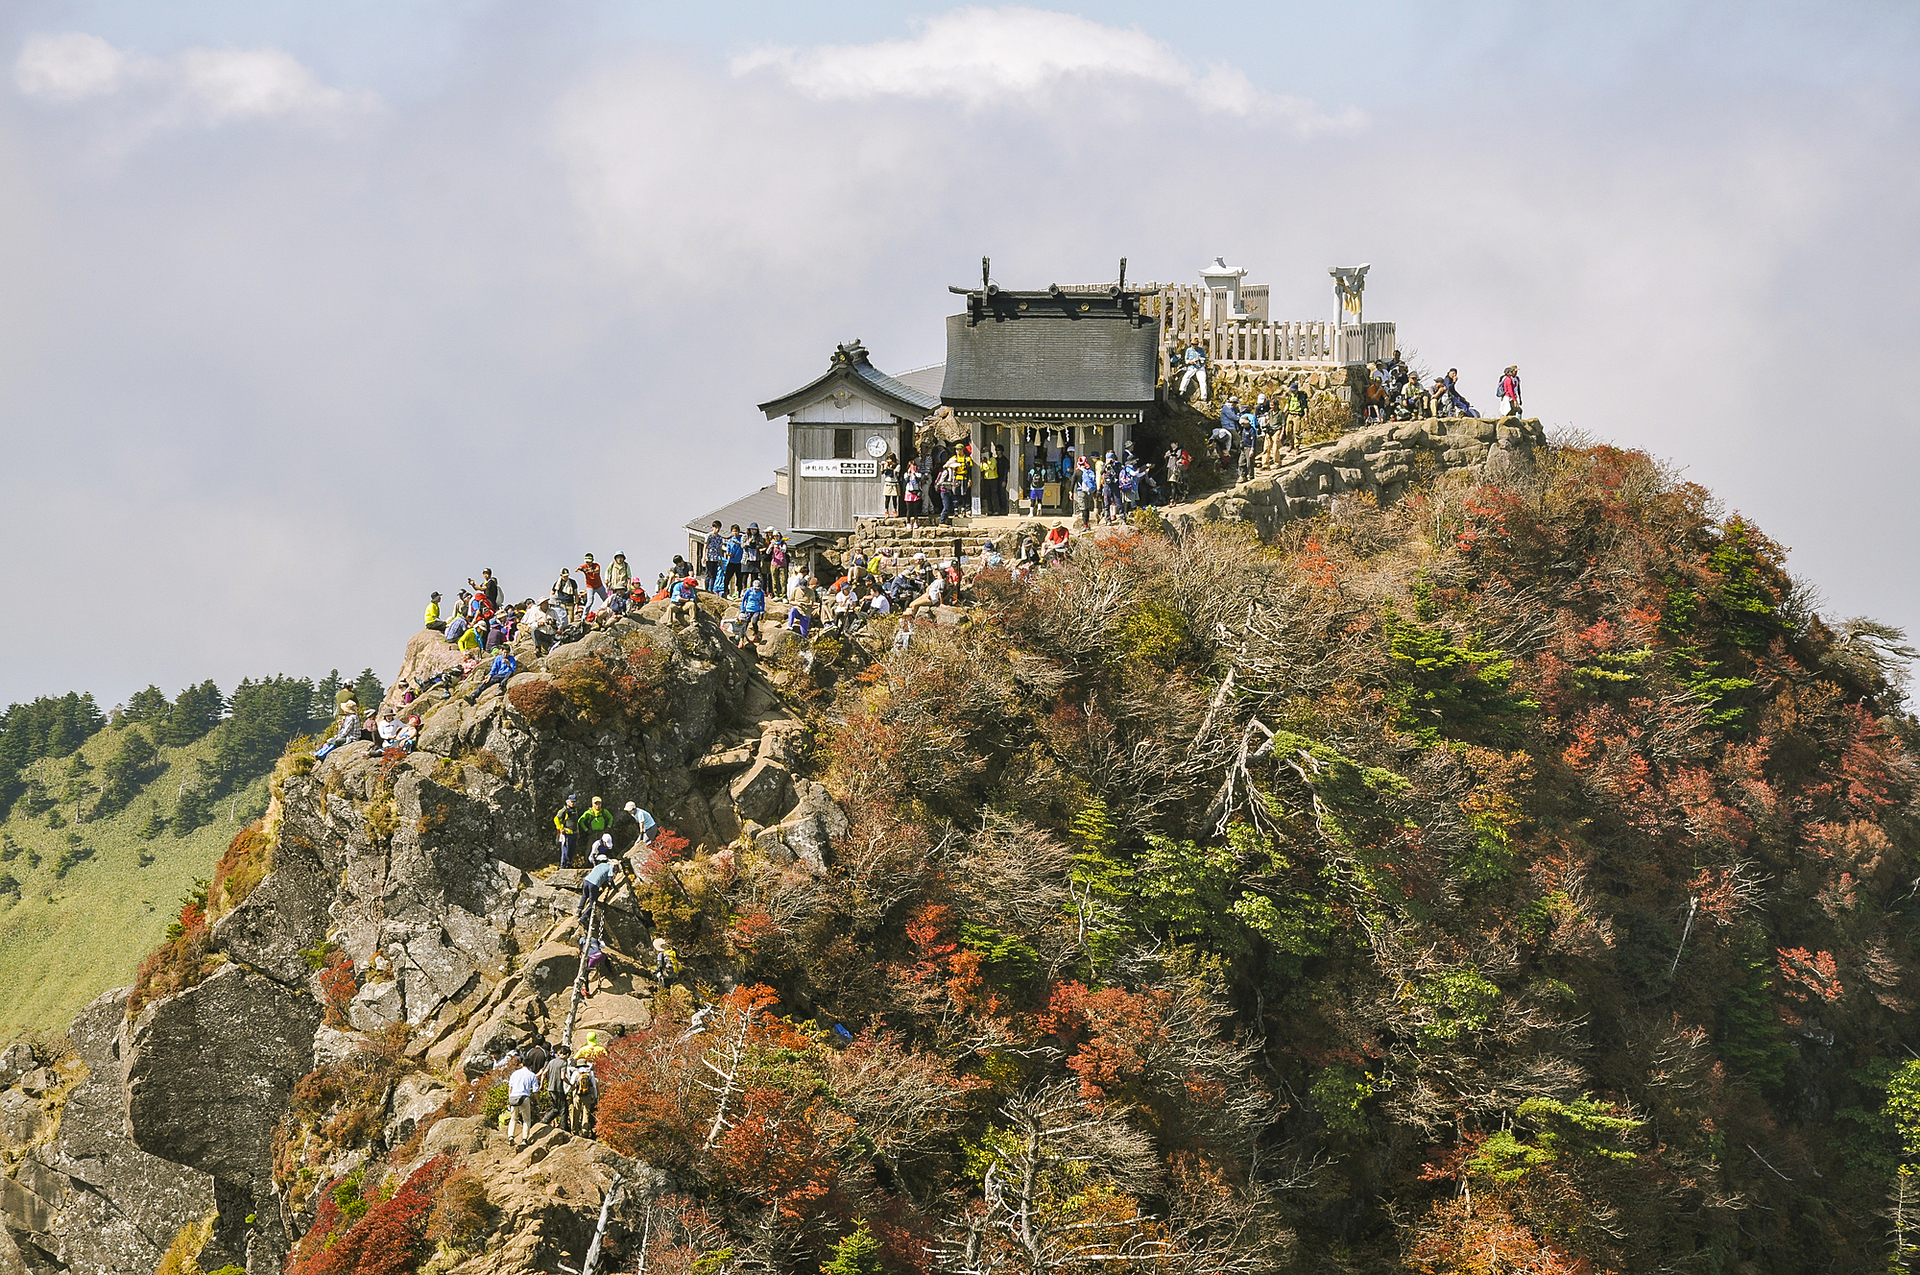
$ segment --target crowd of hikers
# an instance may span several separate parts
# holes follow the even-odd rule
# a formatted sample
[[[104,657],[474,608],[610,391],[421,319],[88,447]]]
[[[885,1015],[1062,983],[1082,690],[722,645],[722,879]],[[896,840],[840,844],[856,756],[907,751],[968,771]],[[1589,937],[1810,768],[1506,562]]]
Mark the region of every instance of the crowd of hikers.
[[[1363,418],[1371,424],[1391,420],[1413,420],[1438,416],[1479,418],[1482,414],[1471,405],[1459,387],[1458,369],[1450,368],[1425,388],[1396,352],[1391,358],[1366,364],[1367,378],[1363,393]],[[1509,364],[1500,377],[1495,390],[1502,417],[1518,416],[1522,409],[1519,369]]]
[[[689,564],[667,589],[670,625],[689,623],[701,591],[737,602],[738,612],[723,623],[728,634],[742,647],[764,641],[770,612],[780,626],[808,640],[825,631],[850,636],[881,616],[897,615],[903,620],[893,639],[897,647],[908,645],[915,620],[931,620],[937,607],[962,605],[981,571],[1005,570],[1012,581],[1023,584],[1039,569],[1072,553],[1072,533],[1064,520],[1046,531],[1034,527],[1015,539],[1010,555],[993,543],[972,563],[958,548],[954,556],[935,559],[922,550],[908,553],[886,546],[872,552],[851,547],[837,575],[825,584],[817,575],[788,572],[784,592],[778,579],[748,570],[735,585],[713,565],[716,541],[724,541],[717,522],[708,538],[706,568]],[[1089,503],[1082,525],[1085,529],[1091,516]]]

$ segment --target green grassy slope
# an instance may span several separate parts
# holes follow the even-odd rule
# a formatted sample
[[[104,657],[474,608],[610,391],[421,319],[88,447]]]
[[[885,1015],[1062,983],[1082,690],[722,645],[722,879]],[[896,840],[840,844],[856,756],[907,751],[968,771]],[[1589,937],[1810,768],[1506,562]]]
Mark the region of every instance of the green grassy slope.
[[[210,745],[206,739],[191,746],[159,750],[166,766],[123,811],[103,819],[50,829],[47,814],[27,818],[23,803],[0,826],[21,852],[0,868],[21,882],[19,900],[0,894],[0,1043],[32,1031],[60,1032],[78,1010],[105,990],[130,983],[141,958],[160,942],[196,879],[208,877],[235,832],[267,807],[266,778],[256,779],[220,803],[215,821],[182,838],[167,829],[149,841],[139,835],[156,798],[163,813],[172,811],[180,784]],[[80,749],[97,770],[116,749],[125,730],[108,728]],[[56,880],[55,868],[72,832],[94,853]],[[56,790],[70,759],[37,761],[31,769]],[[139,863],[143,852],[154,860],[145,867]],[[33,852],[39,855],[38,867],[29,866]],[[73,806],[60,809],[71,820]]]

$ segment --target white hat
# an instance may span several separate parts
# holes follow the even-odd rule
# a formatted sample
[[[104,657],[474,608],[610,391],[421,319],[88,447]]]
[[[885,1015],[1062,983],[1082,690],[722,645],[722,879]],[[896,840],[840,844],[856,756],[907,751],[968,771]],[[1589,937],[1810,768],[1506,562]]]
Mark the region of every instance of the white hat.
[[[634,812],[637,808],[636,803],[630,800],[625,804],[624,809],[627,812]]]

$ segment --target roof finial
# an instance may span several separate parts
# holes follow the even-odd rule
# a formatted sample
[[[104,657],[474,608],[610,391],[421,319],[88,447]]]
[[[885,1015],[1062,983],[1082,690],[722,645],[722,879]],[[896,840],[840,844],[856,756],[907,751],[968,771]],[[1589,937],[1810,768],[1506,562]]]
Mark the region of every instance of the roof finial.
[[[1120,289],[1124,291],[1127,265],[1127,258],[1124,256],[1120,258],[1118,285]]]
[[[983,256],[982,261],[982,288],[983,292],[990,289],[990,257]]]

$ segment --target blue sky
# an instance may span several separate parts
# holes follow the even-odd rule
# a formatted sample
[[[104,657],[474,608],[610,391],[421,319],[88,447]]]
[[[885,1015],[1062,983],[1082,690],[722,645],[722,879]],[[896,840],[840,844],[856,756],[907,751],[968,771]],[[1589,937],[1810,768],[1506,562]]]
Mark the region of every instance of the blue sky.
[[[1398,322],[1402,341],[1488,398],[1499,367],[1518,361],[1542,418],[1667,457],[1786,543],[1836,615],[1867,613],[1920,631],[1907,550],[1920,528],[1907,477],[1916,470],[1919,198],[1920,9],[1912,5],[1418,4],[1033,6],[257,3],[12,4],[0,19],[0,366],[0,590],[47,601],[59,622],[0,634],[0,701],[83,687],[112,703],[141,686],[371,664],[390,676],[425,594],[493,565],[514,594],[536,593],[582,552],[625,551],[649,574],[675,550],[678,524],[767,480],[781,440],[751,407],[817,374],[834,342],[860,335],[890,369],[937,360],[947,283],[970,279],[984,253],[1010,285],[1108,277],[1124,253],[1132,277],[1183,280],[1218,253],[1250,268],[1284,315],[1324,316],[1327,264],[1372,261],[1367,313]]]

